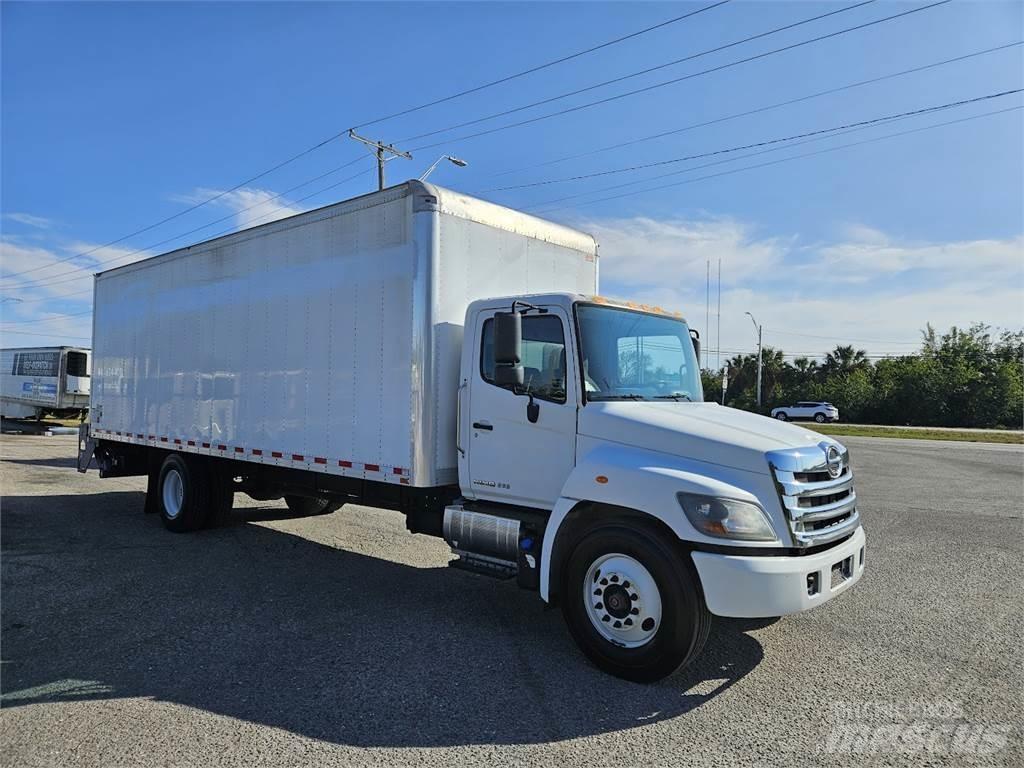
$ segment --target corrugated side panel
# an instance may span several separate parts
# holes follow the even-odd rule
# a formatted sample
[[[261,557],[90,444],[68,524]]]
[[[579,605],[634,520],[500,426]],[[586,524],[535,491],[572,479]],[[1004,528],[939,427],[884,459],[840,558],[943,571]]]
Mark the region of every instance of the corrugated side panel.
[[[320,211],[303,220],[286,220],[237,238],[226,238],[101,276],[97,282],[93,375],[93,424],[102,437],[123,438],[253,461],[408,483],[411,451],[412,295],[416,270],[409,198],[403,195],[369,207]]]
[[[434,315],[435,392],[454,393],[459,385],[460,359],[466,308],[475,300],[489,297],[547,292],[565,292],[589,295],[597,292],[597,257],[593,240],[579,232],[558,242],[537,239],[515,231],[515,227],[502,228],[442,212],[439,216],[440,251]],[[442,477],[457,477],[455,397],[437,397],[436,466],[443,469]],[[534,217],[520,216],[532,224]],[[508,219],[516,213],[505,209]]]

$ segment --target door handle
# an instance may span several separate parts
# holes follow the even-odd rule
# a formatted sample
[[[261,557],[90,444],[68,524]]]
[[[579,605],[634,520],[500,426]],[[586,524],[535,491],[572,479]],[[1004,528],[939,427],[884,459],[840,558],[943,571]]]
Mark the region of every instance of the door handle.
[[[465,456],[465,451],[461,443],[461,438],[462,394],[469,384],[464,380],[457,390],[456,436],[456,445],[457,451],[461,456]]]
[[[487,422],[475,422],[471,425],[474,429],[488,431],[493,431],[493,425]]]

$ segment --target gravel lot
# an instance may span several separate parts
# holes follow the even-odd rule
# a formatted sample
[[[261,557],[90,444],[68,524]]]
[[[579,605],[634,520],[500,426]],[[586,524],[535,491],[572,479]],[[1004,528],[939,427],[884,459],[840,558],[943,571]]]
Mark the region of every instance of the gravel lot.
[[[271,765],[697,765],[1022,765],[1022,643],[1024,452],[1019,446],[840,437],[852,450],[868,541],[867,572],[858,587],[818,610],[773,622],[717,620],[705,653],[692,669],[652,687],[631,684],[600,674],[576,651],[559,614],[514,586],[446,568],[449,553],[442,541],[408,534],[398,514],[353,506],[321,518],[290,519],[281,503],[256,503],[238,494],[232,524],[193,535],[173,535],[142,511],[142,479],[106,480],[74,472],[74,437],[4,436],[2,443],[2,695],[0,759],[4,765],[170,766]],[[934,740],[923,745],[890,738],[909,727]],[[859,742],[842,741],[851,723],[868,735]]]

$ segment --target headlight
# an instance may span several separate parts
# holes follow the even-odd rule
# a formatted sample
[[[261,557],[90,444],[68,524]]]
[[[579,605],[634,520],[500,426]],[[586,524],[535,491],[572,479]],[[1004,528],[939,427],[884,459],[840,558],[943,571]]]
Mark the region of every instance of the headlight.
[[[773,541],[778,540],[764,510],[756,504],[733,499],[679,492],[677,498],[686,516],[697,530],[709,536],[748,541]]]

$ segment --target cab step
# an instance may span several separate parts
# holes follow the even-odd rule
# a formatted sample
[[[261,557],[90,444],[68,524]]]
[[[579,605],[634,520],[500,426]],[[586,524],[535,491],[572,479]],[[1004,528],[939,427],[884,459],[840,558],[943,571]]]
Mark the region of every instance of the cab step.
[[[455,554],[460,556],[448,564],[450,568],[466,571],[502,580],[506,580],[517,577],[518,566],[513,562],[456,550]]]

